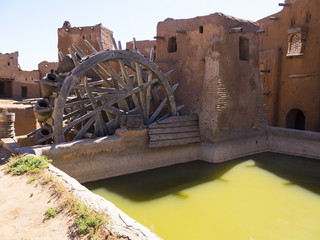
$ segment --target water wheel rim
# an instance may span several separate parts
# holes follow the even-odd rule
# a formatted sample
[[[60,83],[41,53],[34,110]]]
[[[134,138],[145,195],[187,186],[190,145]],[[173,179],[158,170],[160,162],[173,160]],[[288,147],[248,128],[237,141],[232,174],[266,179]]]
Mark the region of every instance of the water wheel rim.
[[[104,51],[90,56],[83,62],[77,66],[73,69],[71,74],[66,78],[60,91],[58,96],[55,101],[54,114],[54,139],[55,143],[61,143],[65,141],[64,137],[63,122],[63,110],[67,100],[67,98],[75,85],[83,75],[98,63],[112,61],[119,59],[131,61],[135,62],[145,67],[153,73],[158,79],[159,84],[164,88],[164,92],[167,98],[168,102],[168,109],[169,115],[176,115],[176,105],[172,90],[169,82],[163,73],[157,65],[153,62],[141,55],[140,54],[122,50],[114,50],[110,51]]]

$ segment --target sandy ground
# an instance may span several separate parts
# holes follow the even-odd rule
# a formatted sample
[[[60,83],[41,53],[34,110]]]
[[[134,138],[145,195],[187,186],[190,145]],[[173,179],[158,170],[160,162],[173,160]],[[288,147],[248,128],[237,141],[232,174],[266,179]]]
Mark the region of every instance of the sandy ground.
[[[31,183],[27,183],[30,176],[26,175],[20,176],[14,176],[5,173],[6,166],[5,162],[11,154],[0,146],[0,239],[16,240],[57,239],[61,240],[66,239],[76,239],[74,222],[72,216],[63,211],[59,213],[55,217],[45,221],[45,213],[50,208],[54,208],[58,209],[61,200],[57,198],[51,190],[50,192],[50,185],[41,185],[38,180]]]
[[[15,108],[24,109],[28,107],[32,107],[32,105],[30,104],[19,104],[15,103],[16,101],[8,99],[0,99],[0,111],[2,111],[2,109],[6,109]]]

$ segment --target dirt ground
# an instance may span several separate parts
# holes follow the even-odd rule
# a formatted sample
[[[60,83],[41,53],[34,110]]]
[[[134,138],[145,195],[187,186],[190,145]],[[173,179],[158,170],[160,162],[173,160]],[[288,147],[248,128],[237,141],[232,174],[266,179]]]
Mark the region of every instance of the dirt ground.
[[[6,150],[0,146],[0,239],[21,240],[34,240],[57,239],[61,240],[66,239],[80,239],[75,236],[75,228],[74,221],[71,215],[64,210],[59,213],[55,217],[45,221],[45,213],[50,208],[58,208],[62,200],[57,197],[50,189],[50,185],[42,185],[38,179],[31,183],[27,183],[30,176],[26,175],[20,176],[13,176],[4,172],[7,166],[5,163],[11,154]]]

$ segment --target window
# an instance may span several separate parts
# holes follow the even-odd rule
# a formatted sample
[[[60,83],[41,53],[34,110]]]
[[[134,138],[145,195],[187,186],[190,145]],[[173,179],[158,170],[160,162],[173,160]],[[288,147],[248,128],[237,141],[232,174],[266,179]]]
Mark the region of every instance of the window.
[[[288,30],[288,48],[286,56],[291,57],[298,56],[302,56],[304,55],[305,45],[307,37],[307,28],[305,27],[299,27],[297,28],[292,28]]]
[[[199,33],[202,34],[204,29],[203,30],[203,26],[200,26],[199,29]]]
[[[299,54],[301,51],[301,43],[300,39],[297,34],[293,34],[291,37],[290,42],[289,40],[289,45],[288,50],[290,53],[291,54]]]
[[[21,96],[22,98],[26,98],[27,96],[27,87],[21,87]]]
[[[249,40],[247,38],[241,37],[239,39],[239,56],[240,60],[249,61]]]
[[[169,37],[168,46],[168,53],[172,53],[177,51],[177,46],[176,37],[171,37],[170,39]]]
[[[8,62],[8,66],[10,66],[10,62]]]

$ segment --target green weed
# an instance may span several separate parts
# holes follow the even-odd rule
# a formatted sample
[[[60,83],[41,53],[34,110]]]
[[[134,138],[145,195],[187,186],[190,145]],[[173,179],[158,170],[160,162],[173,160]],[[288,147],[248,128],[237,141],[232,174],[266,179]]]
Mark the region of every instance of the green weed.
[[[96,212],[88,206],[85,204],[77,202],[76,202],[72,205],[71,209],[77,216],[76,222],[78,227],[79,232],[82,234],[88,233],[92,236],[97,232],[100,227],[106,223],[106,217],[102,214],[100,214]]]
[[[54,218],[56,216],[57,212],[57,210],[53,208],[50,208],[46,211],[45,216],[46,221],[47,220],[51,218]]]
[[[27,182],[27,183],[31,183],[37,179],[33,176],[29,178]]]
[[[25,156],[11,159],[9,163],[8,164],[9,169],[6,171],[15,175],[20,175],[26,173],[30,173],[37,172],[41,169],[47,168],[49,163],[53,160],[49,160],[46,156],[42,156],[38,158],[34,156],[30,155],[29,156]]]

